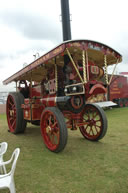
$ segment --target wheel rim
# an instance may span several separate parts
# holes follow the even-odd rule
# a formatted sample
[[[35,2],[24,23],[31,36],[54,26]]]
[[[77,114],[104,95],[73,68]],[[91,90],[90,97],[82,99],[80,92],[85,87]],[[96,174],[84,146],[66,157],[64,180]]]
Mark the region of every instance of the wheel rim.
[[[58,122],[55,115],[51,112],[50,111],[46,111],[42,114],[41,119],[41,133],[43,137],[45,145],[52,151],[56,150],[59,144],[60,140],[60,129],[58,123]]]
[[[9,94],[7,101],[7,108],[6,106],[7,115],[8,127],[9,125],[10,132],[14,132],[16,127],[16,107],[13,97],[10,95]]]
[[[95,106],[89,105],[90,106],[86,105],[84,110],[82,114],[82,120],[83,126],[81,126],[79,127],[81,132],[85,138],[89,139],[90,140],[97,140],[97,138],[101,135],[103,128],[103,122],[101,114]]]

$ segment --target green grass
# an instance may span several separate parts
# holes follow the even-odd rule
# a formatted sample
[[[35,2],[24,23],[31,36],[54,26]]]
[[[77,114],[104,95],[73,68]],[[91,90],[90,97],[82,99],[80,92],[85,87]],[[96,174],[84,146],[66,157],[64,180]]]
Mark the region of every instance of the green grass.
[[[108,130],[106,135],[101,141],[97,142],[91,142],[84,139],[80,133],[79,130],[75,131],[69,131],[68,143],[63,152],[56,154],[51,152],[47,149],[43,143],[42,138],[40,132],[40,128],[29,124],[24,134],[16,135],[7,132],[8,128],[5,115],[0,115],[0,141],[7,141],[9,146],[8,147],[8,151],[4,158],[5,160],[9,159],[13,151],[16,147],[20,147],[21,151],[20,156],[18,160],[16,169],[15,174],[15,180],[17,193],[127,193],[128,191],[128,108],[117,108],[105,111],[108,119]],[[9,192],[8,190],[1,190],[0,193],[4,193]]]

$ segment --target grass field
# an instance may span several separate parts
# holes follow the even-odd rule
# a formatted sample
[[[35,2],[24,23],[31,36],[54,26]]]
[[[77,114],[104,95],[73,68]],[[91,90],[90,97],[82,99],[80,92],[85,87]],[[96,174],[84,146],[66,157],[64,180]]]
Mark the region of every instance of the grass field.
[[[44,146],[40,132],[40,128],[29,124],[24,134],[16,135],[7,132],[8,128],[5,115],[0,115],[0,141],[7,141],[9,146],[8,147],[8,151],[3,159],[8,160],[11,155],[13,150],[18,146],[21,150],[20,156],[17,163],[17,167],[15,173],[15,180],[17,193],[127,193],[128,191],[128,108],[120,108],[122,109],[114,108],[116,109],[106,110],[105,112],[107,116],[108,120],[108,130],[106,135],[101,141],[97,142],[91,142],[84,139],[80,133],[79,130],[75,131],[69,131],[68,143],[66,147],[63,152],[56,154],[51,152]],[[0,193],[8,193],[8,190],[1,190]]]

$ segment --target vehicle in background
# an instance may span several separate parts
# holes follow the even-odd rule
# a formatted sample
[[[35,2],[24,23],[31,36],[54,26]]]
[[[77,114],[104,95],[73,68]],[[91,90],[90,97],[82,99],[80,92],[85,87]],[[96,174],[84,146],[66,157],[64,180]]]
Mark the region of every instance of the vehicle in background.
[[[120,107],[127,107],[128,105],[128,77],[121,75],[114,75],[112,79],[111,83],[108,88],[108,98],[109,100],[114,102]]]

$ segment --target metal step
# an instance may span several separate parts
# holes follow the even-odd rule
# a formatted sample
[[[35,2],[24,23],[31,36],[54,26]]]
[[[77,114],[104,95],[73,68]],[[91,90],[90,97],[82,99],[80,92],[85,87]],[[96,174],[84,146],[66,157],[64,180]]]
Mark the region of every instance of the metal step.
[[[101,108],[108,107],[116,106],[117,104],[111,101],[103,101],[105,102],[101,102],[93,103],[99,105]]]

